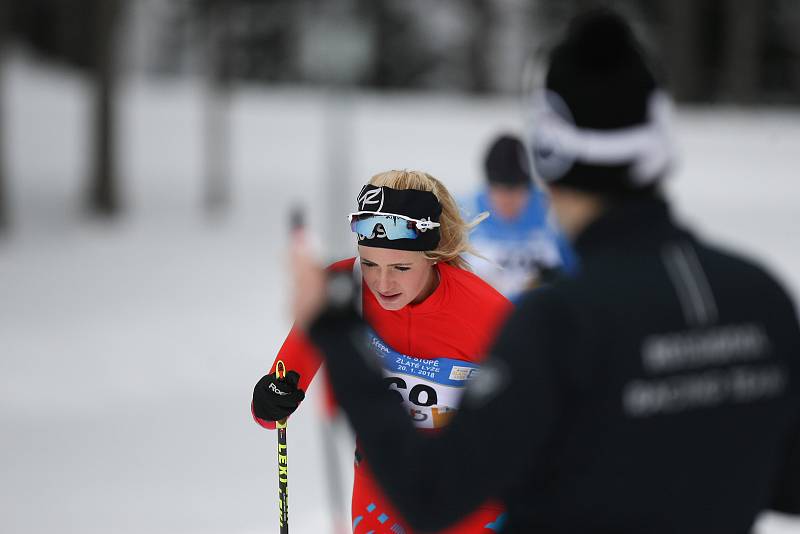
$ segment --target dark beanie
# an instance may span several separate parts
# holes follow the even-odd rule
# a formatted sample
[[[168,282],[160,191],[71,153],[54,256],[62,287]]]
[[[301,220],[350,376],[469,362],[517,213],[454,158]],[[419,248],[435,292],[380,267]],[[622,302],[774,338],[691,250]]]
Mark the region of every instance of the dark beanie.
[[[490,185],[494,184],[510,186],[531,186],[531,177],[525,147],[519,139],[510,135],[502,135],[494,140],[486,156],[484,165],[486,178]]]
[[[650,190],[668,170],[671,153],[666,121],[668,99],[659,86],[629,25],[617,14],[607,9],[589,11],[573,19],[563,38],[550,53],[544,86],[535,97],[535,110],[531,135],[531,147],[535,171],[547,182],[600,193],[626,193]]]

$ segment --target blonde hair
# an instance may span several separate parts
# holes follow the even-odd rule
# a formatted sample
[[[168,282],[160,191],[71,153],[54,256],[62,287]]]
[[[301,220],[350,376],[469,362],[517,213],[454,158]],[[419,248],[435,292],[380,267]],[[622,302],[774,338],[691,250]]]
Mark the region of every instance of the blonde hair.
[[[368,183],[377,186],[384,186],[399,190],[412,189],[432,192],[442,206],[442,211],[440,219],[440,241],[435,250],[423,252],[429,260],[447,263],[460,268],[469,270],[469,264],[461,255],[465,253],[479,255],[469,242],[469,232],[489,215],[486,211],[467,223],[462,217],[457,203],[442,182],[425,172],[405,170],[392,170],[374,175]]]

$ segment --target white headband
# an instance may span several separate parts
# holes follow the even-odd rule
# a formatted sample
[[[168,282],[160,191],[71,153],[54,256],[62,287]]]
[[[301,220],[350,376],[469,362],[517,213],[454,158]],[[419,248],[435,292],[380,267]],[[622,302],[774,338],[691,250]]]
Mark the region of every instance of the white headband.
[[[565,175],[576,161],[600,166],[631,165],[631,178],[633,185],[642,186],[653,183],[666,172],[673,158],[673,149],[670,132],[672,106],[669,97],[662,91],[655,90],[648,99],[647,122],[641,125],[610,130],[576,128],[569,108],[560,96],[554,92],[545,90],[535,93],[530,138],[534,166],[538,174],[546,181],[554,181]]]

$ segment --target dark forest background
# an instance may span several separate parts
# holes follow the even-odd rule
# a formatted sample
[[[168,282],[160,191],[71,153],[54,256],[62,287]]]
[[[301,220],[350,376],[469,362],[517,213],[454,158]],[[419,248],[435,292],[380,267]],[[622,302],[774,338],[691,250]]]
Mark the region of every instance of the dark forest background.
[[[525,63],[550,41],[572,14],[602,2],[579,0],[135,0],[0,0],[0,61],[11,47],[21,47],[46,60],[83,72],[92,85],[92,175],[87,177],[86,206],[90,213],[103,216],[116,214],[121,208],[114,175],[115,89],[124,73],[134,70],[149,76],[199,76],[215,96],[210,104],[219,106],[231,86],[238,83],[301,85],[378,90],[431,91],[483,95],[520,93]],[[606,3],[628,14],[653,53],[676,100],[684,103],[750,105],[797,105],[800,101],[800,2],[793,0],[622,0]],[[0,149],[0,229],[9,227],[2,157]],[[225,204],[224,187],[209,186],[208,205]],[[222,138],[210,140],[208,147],[225,146]],[[213,135],[224,136],[224,128],[210,128]],[[214,172],[214,154],[209,157],[209,172]],[[0,141],[12,133],[0,131]]]

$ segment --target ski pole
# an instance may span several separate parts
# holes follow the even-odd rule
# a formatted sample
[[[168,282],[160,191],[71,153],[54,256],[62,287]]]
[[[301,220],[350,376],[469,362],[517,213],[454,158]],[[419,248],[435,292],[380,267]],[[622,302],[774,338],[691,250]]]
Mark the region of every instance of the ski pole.
[[[287,419],[285,418],[276,422],[276,427],[278,435],[278,482],[279,534],[288,534],[288,466],[287,429]],[[293,209],[290,214],[290,230],[292,234],[299,234],[302,230],[304,226],[304,213],[299,207]],[[286,368],[283,360],[277,360],[275,368],[275,374],[278,379],[285,378],[286,374]]]
[[[288,420],[284,419],[276,422],[276,426],[278,434],[278,481],[279,513],[279,530],[280,534],[288,534],[288,470],[287,439],[286,430]],[[286,368],[281,359],[276,363],[275,374],[278,379],[286,377]]]

